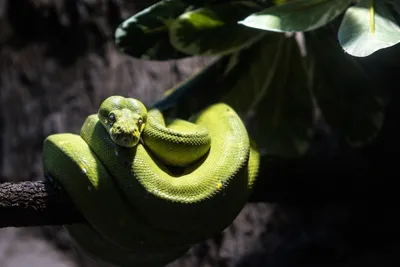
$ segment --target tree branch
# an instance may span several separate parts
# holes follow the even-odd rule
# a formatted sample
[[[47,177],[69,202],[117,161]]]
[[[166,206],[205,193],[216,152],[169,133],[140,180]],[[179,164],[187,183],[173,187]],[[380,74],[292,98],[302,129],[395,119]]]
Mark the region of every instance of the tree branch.
[[[389,179],[385,179],[382,173],[391,173],[391,178],[398,175],[397,165],[392,165],[390,159],[393,154],[386,150],[376,149],[369,151],[357,149],[350,150],[337,148],[332,149],[330,144],[332,140],[327,136],[323,136],[323,142],[312,142],[316,150],[309,155],[296,159],[283,159],[263,157],[260,172],[253,193],[250,198],[250,202],[283,202],[297,204],[307,202],[320,204],[327,201],[352,201],[356,198],[370,197],[372,193],[394,187]],[[0,228],[7,227],[19,227],[49,225],[61,225],[84,222],[84,217],[76,208],[68,195],[46,179],[46,181],[33,182],[29,181],[16,183],[0,183]],[[392,194],[386,194],[387,198]]]
[[[35,182],[25,181],[27,182],[11,183],[9,182],[0,184],[0,228],[7,227],[20,227],[46,225],[59,225],[76,223],[85,221],[81,213],[77,210],[69,197],[64,193],[57,189],[48,182],[42,181]]]
[[[352,201],[366,197],[370,197],[372,193],[392,187],[390,180],[379,175],[381,170],[392,171],[392,176],[398,176],[398,171],[381,162],[388,162],[387,158],[382,158],[380,162],[374,160],[375,164],[367,164],[364,158],[356,154],[351,156],[331,157],[306,157],[294,160],[263,159],[265,167],[260,172],[255,189],[249,202],[289,202],[296,205],[303,202],[319,204],[329,201]],[[84,222],[85,220],[81,213],[77,210],[69,196],[46,181],[33,182],[27,181],[16,183],[0,183],[0,227],[20,227],[46,225],[60,225]],[[380,176],[380,180],[375,179]]]

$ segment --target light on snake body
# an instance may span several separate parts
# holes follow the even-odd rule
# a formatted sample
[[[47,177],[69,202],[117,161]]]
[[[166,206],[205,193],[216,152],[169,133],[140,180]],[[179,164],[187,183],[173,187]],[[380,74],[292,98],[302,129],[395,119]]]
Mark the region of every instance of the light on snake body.
[[[217,189],[221,189],[223,184],[220,182],[217,184]]]
[[[119,156],[119,154],[118,150],[115,150],[115,156]]]

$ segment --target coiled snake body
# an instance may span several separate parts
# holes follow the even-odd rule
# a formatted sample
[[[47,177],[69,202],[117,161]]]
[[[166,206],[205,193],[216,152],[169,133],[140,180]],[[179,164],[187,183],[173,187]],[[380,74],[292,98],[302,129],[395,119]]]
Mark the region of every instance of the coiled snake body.
[[[165,264],[179,257],[192,245],[205,240],[222,231],[231,224],[246,202],[257,174],[259,158],[257,151],[251,145],[245,126],[234,110],[226,104],[219,103],[206,108],[189,121],[173,120],[166,125],[162,114],[157,110],[147,111],[144,105],[136,99],[113,96],[108,98],[101,104],[98,114],[90,115],[83,124],[80,135],[66,133],[50,135],[44,142],[43,161],[45,174],[58,184],[66,191],[89,223],[70,225],[65,227],[79,246],[91,255],[119,266],[153,266]]]

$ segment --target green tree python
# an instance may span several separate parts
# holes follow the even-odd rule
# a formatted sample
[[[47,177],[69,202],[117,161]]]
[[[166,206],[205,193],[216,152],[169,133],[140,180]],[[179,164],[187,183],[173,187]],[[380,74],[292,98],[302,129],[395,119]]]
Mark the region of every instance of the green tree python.
[[[44,140],[43,153],[44,174],[66,192],[89,223],[66,225],[66,229],[78,246],[95,258],[123,267],[144,266],[161,266],[175,260],[186,252],[190,246],[203,241],[221,232],[230,225],[245,205],[257,175],[259,164],[259,154],[251,142],[243,122],[231,107],[223,103],[213,104],[187,120],[180,119],[166,120],[158,109],[147,110],[139,100],[118,96],[111,96],[102,103],[97,113],[87,117],[81,129],[80,135],[65,133],[51,135]]]

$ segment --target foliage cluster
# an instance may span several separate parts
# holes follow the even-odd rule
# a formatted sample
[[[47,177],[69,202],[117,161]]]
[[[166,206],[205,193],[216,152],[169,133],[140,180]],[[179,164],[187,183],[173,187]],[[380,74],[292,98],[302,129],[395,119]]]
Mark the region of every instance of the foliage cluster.
[[[302,156],[308,149],[313,132],[317,109],[332,130],[352,146],[363,146],[376,137],[384,121],[385,93],[364,67],[359,59],[388,50],[398,50],[400,39],[400,1],[392,0],[249,0],[245,1],[235,0],[163,0],[125,20],[115,31],[115,42],[119,50],[135,58],[155,61],[178,59],[195,56],[212,56],[217,58],[212,64],[182,83],[169,90],[165,98],[153,105],[166,111],[173,110],[175,116],[188,116],[212,102],[223,101],[234,107],[247,123],[252,137],[264,153],[286,157]],[[303,37],[300,47],[298,37]]]

